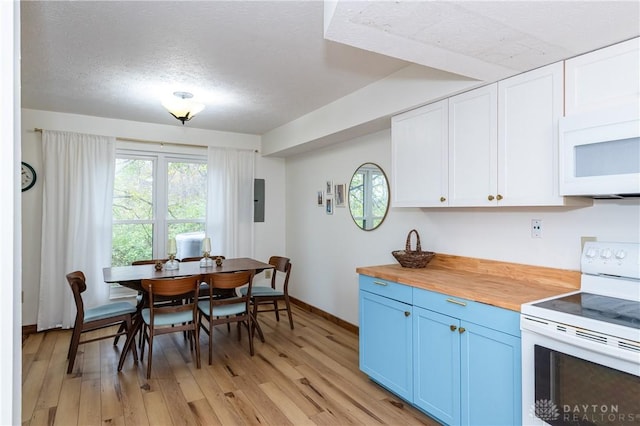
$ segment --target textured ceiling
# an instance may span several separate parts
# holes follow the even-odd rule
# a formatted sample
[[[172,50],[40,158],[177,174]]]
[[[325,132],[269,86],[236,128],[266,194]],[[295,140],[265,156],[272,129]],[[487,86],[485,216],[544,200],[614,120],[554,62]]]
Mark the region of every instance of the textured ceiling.
[[[160,104],[161,98],[178,90],[189,91],[206,104],[206,109],[185,125],[192,127],[260,134],[288,122],[384,77],[406,66],[406,62],[323,39],[323,2],[268,1],[248,2],[231,1],[185,2],[149,1],[135,2],[57,1],[21,2],[22,38],[22,105],[27,108],[180,125]]]
[[[489,81],[612,44],[639,35],[639,1],[353,1],[329,2],[335,12],[324,33],[324,3],[320,1],[21,1],[22,59],[22,106],[29,108],[181,126],[160,104],[162,98],[177,90],[190,92],[208,106],[186,126],[236,132],[262,134],[295,119],[413,63]]]

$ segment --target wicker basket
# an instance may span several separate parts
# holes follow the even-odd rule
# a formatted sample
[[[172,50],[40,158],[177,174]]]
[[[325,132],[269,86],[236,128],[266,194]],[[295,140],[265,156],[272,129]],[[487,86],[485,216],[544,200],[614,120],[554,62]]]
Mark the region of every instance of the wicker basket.
[[[392,252],[392,254],[401,265],[402,267],[411,268],[425,268],[431,259],[435,256],[435,252],[425,252],[421,250],[420,238],[417,230],[413,229],[407,235],[405,250],[397,250]],[[415,251],[411,250],[411,237],[412,233],[415,233],[417,241]]]

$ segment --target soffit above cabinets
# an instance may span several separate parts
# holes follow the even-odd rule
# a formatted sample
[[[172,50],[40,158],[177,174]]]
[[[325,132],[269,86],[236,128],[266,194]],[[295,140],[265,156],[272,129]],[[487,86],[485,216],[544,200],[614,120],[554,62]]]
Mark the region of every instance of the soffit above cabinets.
[[[634,1],[388,1],[376,2],[339,0],[325,4],[325,38],[411,62],[485,81],[494,81],[638,36],[640,31],[640,2]]]

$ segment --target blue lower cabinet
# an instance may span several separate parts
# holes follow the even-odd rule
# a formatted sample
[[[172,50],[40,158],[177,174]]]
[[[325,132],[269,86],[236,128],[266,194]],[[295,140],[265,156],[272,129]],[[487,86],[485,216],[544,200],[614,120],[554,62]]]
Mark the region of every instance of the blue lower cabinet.
[[[359,334],[359,359],[360,369],[370,377],[400,397],[411,403],[413,388],[412,347],[412,306],[408,304],[362,290],[359,294]]]
[[[521,411],[521,339],[517,337],[472,323],[461,323],[464,331],[461,335],[461,387],[462,425],[489,425],[494,426],[503,425],[508,426],[520,424],[522,420]]]
[[[414,366],[415,370],[414,387],[414,404],[442,422],[448,424],[460,424],[460,338],[457,332],[460,320],[425,309],[414,307],[414,322],[413,326],[414,348]]]
[[[521,423],[521,358],[519,322],[519,313],[464,299],[455,298],[439,293],[361,275],[359,299],[360,315],[360,369],[383,386],[444,424],[472,426],[489,425],[517,425]]]

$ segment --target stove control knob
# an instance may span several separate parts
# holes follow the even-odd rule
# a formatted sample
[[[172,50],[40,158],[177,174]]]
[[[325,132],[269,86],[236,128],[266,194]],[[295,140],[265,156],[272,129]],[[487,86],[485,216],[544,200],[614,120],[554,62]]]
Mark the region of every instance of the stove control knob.
[[[597,251],[593,248],[588,248],[586,251],[585,256],[588,258],[593,258],[597,255]]]
[[[625,258],[626,256],[626,252],[624,250],[620,250],[616,252],[615,256],[616,258],[621,260]]]
[[[606,259],[607,259],[611,258],[612,254],[611,250],[609,249],[604,249],[601,254],[601,258]]]

